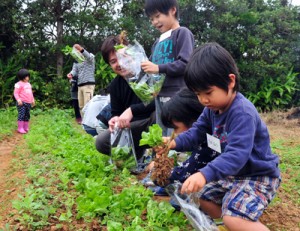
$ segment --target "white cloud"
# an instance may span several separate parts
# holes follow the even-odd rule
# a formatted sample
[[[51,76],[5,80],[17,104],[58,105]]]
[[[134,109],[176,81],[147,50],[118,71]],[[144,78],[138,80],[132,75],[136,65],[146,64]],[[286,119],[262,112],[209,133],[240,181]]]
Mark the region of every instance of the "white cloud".
[[[291,0],[291,3],[294,5],[300,6],[300,0]]]

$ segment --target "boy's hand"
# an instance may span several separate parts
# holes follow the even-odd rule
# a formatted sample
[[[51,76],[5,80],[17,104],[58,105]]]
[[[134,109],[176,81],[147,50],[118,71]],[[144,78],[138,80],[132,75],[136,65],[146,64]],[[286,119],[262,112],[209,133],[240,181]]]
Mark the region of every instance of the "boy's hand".
[[[155,74],[159,73],[159,69],[158,65],[155,64],[149,61],[145,61],[141,63],[141,68],[142,68],[144,72],[151,74]]]
[[[156,153],[156,158],[160,158],[164,152],[165,152],[167,148],[167,146],[166,148],[167,143],[170,150],[175,148],[176,146],[176,144],[174,140],[170,141],[171,138],[169,137],[162,137],[164,145],[160,145],[160,146],[153,147],[153,149]]]
[[[196,172],[198,173],[195,173],[186,179],[182,186],[181,190],[181,194],[188,194],[196,192],[198,192],[203,188],[206,183],[206,180],[204,176],[201,172]]]
[[[145,169],[145,172],[149,172],[153,169],[154,165],[154,161],[151,161]]]
[[[31,105],[32,105],[33,108],[35,105],[35,101],[33,101]]]

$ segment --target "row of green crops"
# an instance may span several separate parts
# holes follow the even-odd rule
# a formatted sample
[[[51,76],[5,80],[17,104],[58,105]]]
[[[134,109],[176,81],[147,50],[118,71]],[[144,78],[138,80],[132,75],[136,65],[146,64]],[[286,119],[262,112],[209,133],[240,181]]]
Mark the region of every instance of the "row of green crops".
[[[15,108],[11,108],[7,109],[0,109],[0,116],[1,120],[0,125],[0,142],[4,137],[8,136],[10,136],[13,134],[13,130],[17,128],[17,109]]]
[[[82,130],[80,126],[74,123],[69,112],[56,109],[41,113],[31,119],[31,131],[25,135],[27,153],[29,161],[24,168],[30,184],[26,184],[24,192],[19,195],[17,200],[13,201],[13,207],[17,210],[17,214],[11,214],[17,222],[7,225],[11,227],[22,226],[29,230],[40,230],[54,225],[58,228],[68,224],[70,230],[79,230],[78,225],[74,226],[74,221],[79,220],[86,224],[96,221],[100,226],[104,226],[109,230],[125,230],[129,231],[144,230],[192,230],[183,213],[174,212],[173,207],[167,202],[158,202],[153,200],[153,193],[142,186],[126,169],[118,170],[108,163],[108,157],[99,153],[95,150],[93,138]],[[80,230],[88,230],[86,225]]]

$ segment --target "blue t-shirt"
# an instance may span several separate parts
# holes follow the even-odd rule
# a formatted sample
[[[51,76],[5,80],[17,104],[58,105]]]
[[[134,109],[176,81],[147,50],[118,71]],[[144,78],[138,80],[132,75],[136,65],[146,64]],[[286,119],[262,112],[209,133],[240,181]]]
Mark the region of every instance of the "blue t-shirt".
[[[190,151],[200,143],[206,140],[206,133],[212,135],[220,140],[221,148],[221,154],[199,171],[205,176],[207,182],[223,179],[229,176],[239,176],[243,177],[260,176],[279,177],[280,173],[278,168],[279,160],[278,156],[272,153],[270,145],[270,140],[268,130],[265,124],[261,119],[254,105],[240,93],[237,94],[229,109],[223,113],[219,114],[207,108],[205,108],[202,114],[189,130],[181,134],[175,139],[176,145],[176,150],[181,151]]]
[[[188,61],[193,51],[194,47],[194,37],[190,30],[184,27],[180,27],[172,31],[170,36],[161,41],[157,39],[152,48],[152,53],[150,59],[153,63],[158,64],[159,68],[159,73],[164,73],[166,76],[166,78],[159,94],[159,96],[167,97],[171,97],[182,88],[186,86],[184,80],[184,72]]]

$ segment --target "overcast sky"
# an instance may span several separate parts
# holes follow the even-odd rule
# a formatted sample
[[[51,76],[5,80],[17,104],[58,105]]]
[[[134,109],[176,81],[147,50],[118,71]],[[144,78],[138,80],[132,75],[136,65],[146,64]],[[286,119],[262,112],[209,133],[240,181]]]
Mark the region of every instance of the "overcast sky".
[[[291,3],[294,5],[300,5],[300,0],[291,0]]]

